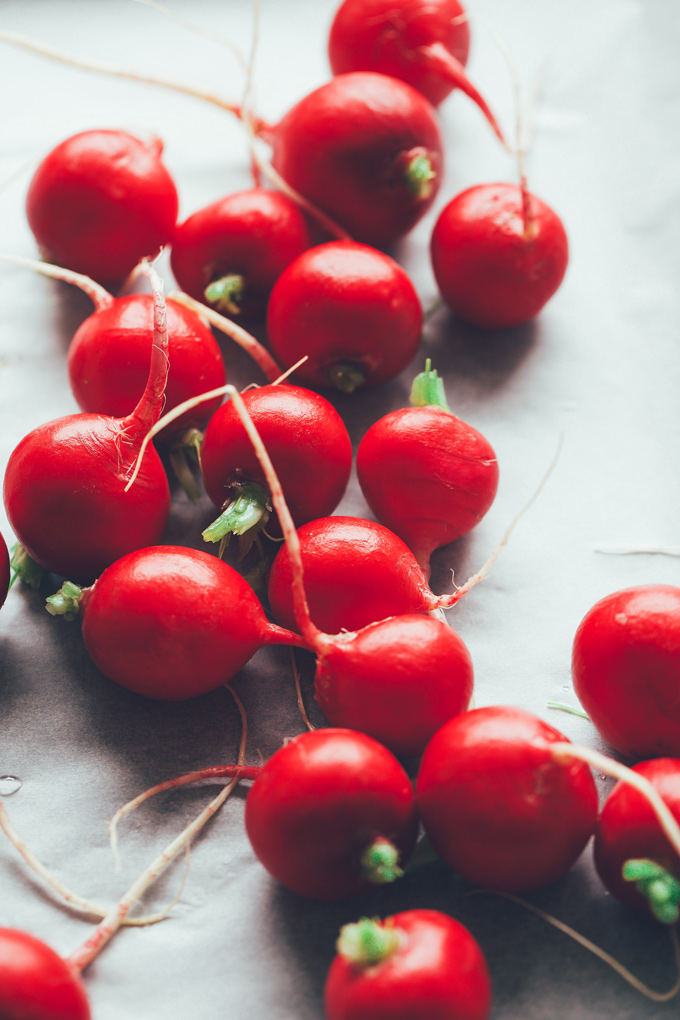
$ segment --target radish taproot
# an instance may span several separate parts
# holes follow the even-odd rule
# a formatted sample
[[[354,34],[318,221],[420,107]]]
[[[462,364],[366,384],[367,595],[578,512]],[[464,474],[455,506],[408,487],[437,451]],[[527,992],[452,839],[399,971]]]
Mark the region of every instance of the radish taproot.
[[[327,975],[324,992],[326,1020],[473,1020],[487,1020],[491,1006],[491,988],[487,964],[478,943],[464,926],[447,915],[435,910],[417,909],[402,912],[382,920],[363,918],[357,923],[343,926],[337,942],[337,954]]]
[[[3,926],[0,930],[0,1014],[4,1020],[90,1020],[91,1014],[86,994],[77,970],[41,940],[28,933]]]
[[[568,239],[561,220],[547,204],[527,191],[523,180],[521,186],[502,183],[476,185],[463,191],[449,202],[439,214],[431,239],[431,258],[437,285],[446,304],[463,320],[486,329],[506,329],[526,323],[535,317],[560,286],[568,264]]]
[[[235,570],[216,557],[186,547],[156,546],[131,552],[108,567],[91,587],[83,589],[70,582],[47,600],[49,613],[73,619],[80,614],[84,644],[95,665],[110,679],[139,694],[165,701],[182,700],[214,690],[235,675],[260,647],[270,644],[305,645],[301,638],[268,621],[251,587]]]
[[[45,260],[88,275],[101,283],[121,283],[142,258],[154,256],[171,238],[178,214],[178,195],[173,181],[161,160],[162,142],[157,137],[143,141],[123,131],[95,130],[80,133],[62,142],[46,156],[38,168],[29,187],[26,205],[28,220]]]
[[[286,487],[294,522],[299,526],[312,519],[332,512],[344,494],[349,479],[352,457],[351,442],[342,419],[329,402],[310,390],[288,385],[268,385],[246,391],[242,399],[271,454]],[[228,400],[212,417],[206,429],[201,452],[201,466],[207,494],[223,513],[204,533],[206,541],[218,541],[232,532],[252,538],[258,531],[268,526],[271,510],[271,497],[261,468],[233,402]]]
[[[160,281],[151,266],[146,266],[154,288],[153,344],[146,387],[135,409],[124,418],[87,413],[69,415],[34,428],[18,445],[9,458],[4,481],[4,501],[9,522],[22,547],[42,568],[81,581],[92,581],[110,564],[129,551],[160,541],[170,510],[170,492],[164,468],[154,448],[145,453],[134,487],[125,492],[126,477],[134,467],[145,433],[160,417],[168,371],[165,305]]]
[[[262,188],[252,189],[228,195],[190,215],[174,232],[171,251],[171,267],[180,287],[196,300],[206,303],[226,315],[248,318],[263,316],[272,287],[285,268],[313,243],[305,218],[296,204],[284,194]]]
[[[245,812],[246,831],[256,856],[275,879],[294,892],[315,899],[334,900],[366,892],[372,885],[394,880],[400,873],[399,863],[407,860],[415,843],[418,829],[412,786],[405,771],[390,751],[368,736],[349,730],[332,728],[306,732],[290,740],[266,762],[247,796]]]
[[[610,793],[602,808],[595,832],[594,851],[597,871],[609,891],[620,900],[667,924],[676,924],[680,915],[680,855],[663,831],[649,803],[641,793],[624,782],[619,782]],[[631,770],[649,781],[667,805],[676,821],[680,824],[680,759],[660,758],[639,763]]]
[[[308,355],[308,359],[295,373],[306,384],[351,392],[360,385],[374,386],[390,380],[406,367],[417,352],[422,331],[422,308],[414,287],[404,270],[390,257],[366,245],[348,241],[333,241],[309,249],[288,266],[273,288],[267,312],[267,328],[272,352],[285,367],[292,366],[301,356]]]
[[[401,538],[411,548],[427,580],[430,570],[430,556],[434,550],[465,535],[480,521],[493,502],[498,484],[498,466],[494,451],[484,436],[452,413],[447,405],[442,381],[427,361],[425,371],[414,380],[411,396],[412,407],[391,411],[367,430],[357,451],[357,473],[364,496],[378,519]]]
[[[572,654],[572,673],[575,693],[598,731],[609,744],[623,754],[636,759],[671,756],[680,758],[680,588],[668,585],[654,584],[628,588],[606,596],[592,607],[581,622],[574,638]]]
[[[519,708],[494,706],[472,710],[449,721],[433,736],[424,753],[417,780],[417,798],[423,825],[439,857],[463,878],[491,889],[510,892],[531,890],[555,881],[571,867],[586,845],[595,827],[598,807],[597,789],[588,767],[581,762],[557,763],[551,752],[552,744],[569,745],[561,733],[535,716]]]
[[[328,48],[331,67],[335,75],[355,71],[374,71],[406,81],[426,96],[433,105],[438,105],[457,87],[477,104],[500,141],[504,142],[501,130],[488,105],[465,73],[470,41],[469,25],[463,7],[457,0],[344,0],[336,13],[330,31]]]

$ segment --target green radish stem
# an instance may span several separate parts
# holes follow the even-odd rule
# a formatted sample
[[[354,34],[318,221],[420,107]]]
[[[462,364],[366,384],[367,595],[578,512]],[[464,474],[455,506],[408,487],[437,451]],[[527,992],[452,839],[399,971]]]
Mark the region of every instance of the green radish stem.
[[[34,561],[18,541],[10,548],[10,567],[13,573],[10,585],[10,590],[19,576],[23,583],[37,590],[41,586],[46,570]]]
[[[680,917],[680,881],[666,869],[649,859],[630,859],[623,864],[622,873],[624,880],[635,883],[637,890],[646,898],[655,917],[663,924],[672,925],[676,924]]]
[[[383,924],[380,920],[363,917],[358,922],[345,925],[341,928],[336,944],[337,951],[343,957],[357,966],[370,966],[388,958],[399,948],[401,941],[399,929],[390,924]]]
[[[445,393],[443,379],[438,376],[437,370],[431,368],[431,359],[427,358],[425,365],[425,370],[414,378],[410,396],[410,402],[413,407],[438,406],[445,410],[450,412]]]

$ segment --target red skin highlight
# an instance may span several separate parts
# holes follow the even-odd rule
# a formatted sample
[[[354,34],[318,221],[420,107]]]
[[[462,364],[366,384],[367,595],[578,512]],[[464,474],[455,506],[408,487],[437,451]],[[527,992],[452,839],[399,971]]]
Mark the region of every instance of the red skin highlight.
[[[262,188],[255,188],[226,196],[193,214],[177,227],[172,241],[171,264],[174,275],[183,290],[197,300],[206,303],[205,288],[212,282],[233,273],[244,277],[244,295],[237,302],[241,313],[225,313],[234,318],[250,318],[263,316],[272,287],[285,268],[313,243],[305,218],[297,205],[284,194]]]
[[[363,493],[376,517],[406,542],[413,552],[427,579],[430,556],[435,549],[456,540],[470,531],[482,518],[493,502],[498,485],[498,467],[494,451],[482,434],[443,408],[430,406],[397,409],[383,417],[366,432],[357,452],[357,472]]]
[[[9,588],[11,576],[9,555],[6,543],[2,535],[0,535],[0,607],[4,604]]]
[[[74,335],[68,354],[68,369],[72,391],[81,410],[123,417],[136,405],[143,391],[148,375],[153,317],[153,299],[151,295],[135,294],[115,299],[108,305],[101,307],[85,320]],[[212,333],[195,313],[170,299],[166,302],[169,349],[169,368],[164,414],[190,398],[224,385],[226,377],[221,351]],[[173,422],[158,435],[156,443],[165,446],[192,426],[202,430],[221,403],[221,397],[203,403]]]
[[[381,922],[382,926],[396,929],[400,935],[400,943],[396,951],[384,959],[367,965],[353,963],[339,954],[333,960],[325,985],[325,1011],[327,1020],[458,1020],[487,1020],[491,1006],[491,986],[486,962],[477,942],[465,927],[439,911],[416,909],[394,915]]]
[[[384,75],[366,72],[339,75],[302,99],[287,113],[273,131],[273,166],[292,187],[343,227],[355,240],[380,247],[391,245],[411,230],[427,211],[436,197],[443,170],[443,147],[436,114],[428,100],[409,85]],[[434,174],[423,194],[413,193],[406,180],[405,168],[414,153],[428,156]]]
[[[649,859],[667,870],[680,880],[680,858],[661,828],[657,818],[647,799],[629,785],[619,781],[609,795],[602,809],[595,832],[595,862],[598,874],[609,891],[621,901],[652,917],[647,898],[637,890],[634,882],[624,880],[621,873],[624,863],[631,859]],[[666,803],[676,820],[680,825],[680,759],[661,758],[639,763],[632,769],[651,782]]]
[[[171,239],[178,213],[178,200],[175,185],[161,160],[162,142],[156,137],[145,142],[122,131],[96,130],[78,134],[57,145],[40,164],[30,184],[26,206],[29,223],[44,259],[83,273],[102,283],[122,282],[144,256],[152,256]]]
[[[412,788],[406,773],[393,755],[372,738],[349,730],[325,729],[307,732],[290,740],[268,760],[249,792],[245,812],[246,830],[256,856],[275,879],[292,891],[314,899],[335,900],[366,892],[373,887],[360,871],[360,855],[378,836],[388,839],[398,847],[402,864],[412,851],[418,831]]]
[[[432,234],[431,249],[432,264],[438,287],[446,303],[460,318],[474,325],[489,329],[503,329],[517,326],[533,319],[557,290],[565,274],[568,261],[568,241],[561,219],[542,201],[513,184],[495,183],[471,187],[457,196],[442,210]]]
[[[242,393],[242,399],[265,443],[285,489],[291,512],[297,526],[317,517],[331,513],[343,496],[349,477],[352,456],[350,439],[340,416],[322,396],[302,388],[288,385],[268,385]],[[219,509],[229,496],[229,485],[235,479],[257,481],[265,486],[264,475],[250,441],[232,402],[227,402],[216,412],[206,429],[201,458],[206,492]]]
[[[417,783],[418,804],[425,829],[438,855],[463,878],[493,890],[519,893],[547,885],[562,876],[580,855],[594,829],[598,807],[597,790],[588,766],[579,761],[559,765],[551,755],[550,745],[567,739],[558,731],[522,709],[496,706],[470,711],[451,720],[432,738],[423,757]]]
[[[0,1007],[2,1020],[90,1020],[91,1014],[84,988],[76,971],[46,944],[32,935],[11,928],[0,928]]]
[[[334,726],[349,726],[368,734],[383,743],[397,755],[416,755],[422,753],[431,737],[449,720],[467,709],[473,692],[473,666],[468,650],[459,636],[445,622],[425,616],[412,614],[396,616],[368,626],[357,633],[319,640],[315,685],[316,698],[325,716]]]
[[[304,581],[312,622],[326,634],[337,634],[342,630],[357,631],[371,623],[405,613],[424,613],[433,608],[435,598],[425,583],[421,568],[404,542],[381,524],[353,517],[333,516],[311,521],[298,529],[304,572]],[[293,574],[289,553],[285,544],[278,553],[271,568],[268,585],[268,600],[276,621],[292,630],[297,630],[291,587]]]
[[[406,273],[393,259],[370,247],[350,241],[334,241],[315,247],[304,253],[285,270],[273,289],[268,309],[267,326],[272,352],[285,367],[291,366],[305,354],[309,359],[296,370],[296,377],[307,384],[322,388],[336,385],[329,373],[333,366],[348,363],[357,367],[364,376],[364,385],[377,385],[392,379],[408,365],[418,351],[422,328],[422,309],[414,287]]]
[[[84,595],[81,604],[83,638],[89,655],[106,676],[125,687],[143,695],[165,701],[182,700],[211,691],[232,678],[262,645],[270,644],[303,644],[300,638],[268,622],[252,589],[237,572],[213,555],[183,547],[159,546],[136,551],[113,563]]]
[[[572,672],[575,692],[599,733],[612,746],[623,754],[635,759],[680,755],[680,588],[666,585],[637,586],[616,592],[599,601],[586,615],[576,632],[572,654]]]

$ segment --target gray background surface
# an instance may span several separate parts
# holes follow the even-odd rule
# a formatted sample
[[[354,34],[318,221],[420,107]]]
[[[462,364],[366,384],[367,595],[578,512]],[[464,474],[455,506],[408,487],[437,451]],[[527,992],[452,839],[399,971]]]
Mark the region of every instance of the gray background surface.
[[[568,662],[576,625],[597,598],[630,584],[680,582],[678,560],[671,557],[610,557],[594,553],[597,545],[678,542],[679,472],[678,269],[680,147],[677,128],[679,12],[671,2],[489,0],[470,9],[489,18],[513,52],[527,100],[546,61],[546,79],[528,166],[530,187],[561,213],[571,240],[571,264],[563,287],[534,324],[494,335],[462,325],[441,310],[428,322],[423,349],[443,374],[452,409],[484,433],[497,451],[502,477],[495,505],[473,534],[434,556],[433,588],[446,589],[451,567],[460,582],[479,567],[541,479],[563,434],[564,449],[545,492],[518,526],[491,575],[449,615],[474,657],[477,704],[512,703],[532,709],[575,740],[602,746],[587,722],[546,709],[548,699],[574,701]],[[95,1020],[216,1020],[223,1017],[311,1020],[322,1016],[322,985],[340,923],[422,905],[447,910],[470,927],[487,955],[494,983],[494,1020],[675,1017],[679,1006],[649,1004],[585,951],[511,903],[479,895],[437,863],[370,897],[331,906],[305,901],[277,887],[253,857],[241,825],[246,788],[240,789],[193,847],[190,877],[170,919],[152,929],[122,932],[86,974]],[[107,845],[106,822],[118,805],[153,783],[189,769],[234,760],[240,726],[230,695],[221,690],[186,704],[157,704],[122,690],[98,673],[83,648],[78,629],[46,615],[40,595],[16,585],[0,615],[0,772],[20,776],[24,786],[6,803],[15,825],[43,861],[83,895],[110,902],[216,791],[204,784],[155,800],[123,826],[124,874],[115,876]],[[59,140],[86,128],[113,127],[158,133],[166,142],[165,160],[180,190],[182,216],[251,181],[241,127],[214,107],[150,87],[85,75],[2,45],[0,54],[0,251],[35,255],[22,204],[31,169]],[[15,267],[0,268],[0,465],[30,428],[77,409],[68,386],[65,355],[71,336],[91,307],[82,295]],[[128,2],[2,0],[0,25],[74,51],[203,82],[238,97],[244,79],[233,56],[217,44],[186,33],[154,11]],[[335,5],[327,0],[263,1],[255,76],[257,109],[272,121],[328,76],[324,43]],[[530,898],[607,948],[657,988],[672,984],[671,950],[664,930],[631,914],[601,889],[587,852],[567,877]],[[454,95],[440,109],[449,155],[445,182],[433,211],[394,252],[412,276],[426,309],[437,297],[426,250],[436,214],[455,193],[474,182],[515,179],[515,169],[472,104]],[[287,736],[301,731],[286,648],[258,653],[235,681],[250,722],[249,761],[269,756]],[[27,928],[67,954],[88,935],[91,922],[57,903],[3,840],[0,844],[0,924]],[[507,69],[483,22],[475,17],[469,71],[509,131],[514,107]],[[335,399],[356,444],[371,421],[404,403],[421,355],[403,376],[379,390]],[[249,47],[252,14],[248,2],[177,1],[172,10]],[[194,508],[176,491],[167,539],[196,547],[213,510],[207,499]],[[230,376],[241,385],[260,378],[247,359],[224,342]],[[146,906],[166,904],[181,882],[181,862],[151,891]],[[354,480],[338,512],[365,515],[367,510]],[[309,661],[304,686],[313,712]],[[11,539],[1,510],[0,530]]]

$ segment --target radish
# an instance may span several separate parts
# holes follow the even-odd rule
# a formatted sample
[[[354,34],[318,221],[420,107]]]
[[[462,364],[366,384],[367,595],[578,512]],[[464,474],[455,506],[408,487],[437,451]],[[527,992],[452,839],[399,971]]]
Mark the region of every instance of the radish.
[[[0,607],[4,604],[10,585],[11,574],[10,567],[10,560],[6,542],[0,533]]]
[[[27,216],[43,257],[47,260],[88,275],[101,282],[121,283],[144,256],[154,256],[171,238],[177,218],[178,200],[175,184],[161,161],[162,142],[156,137],[143,141],[123,131],[95,130],[80,133],[62,142],[45,157],[32,179],[27,196]]]
[[[357,454],[357,473],[364,496],[378,519],[405,541],[412,550],[427,580],[431,553],[437,548],[454,541],[469,532],[484,516],[494,499],[498,482],[498,467],[494,451],[483,435],[454,415],[447,406],[442,382],[427,360],[425,371],[414,380],[411,396],[412,407],[390,412],[368,429],[361,442]]]
[[[308,226],[298,206],[284,194],[262,188],[254,188],[227,196],[192,214],[176,230],[172,238],[171,266],[178,283],[191,296],[228,315],[249,318],[263,315],[272,287],[285,268],[313,243]]]
[[[429,101],[407,83],[373,72],[356,72],[337,76],[299,101],[273,129],[271,137],[273,148],[272,165],[289,185],[342,226],[355,240],[379,247],[389,246],[410,231],[431,206],[439,189],[443,168],[442,142],[435,112]]]
[[[342,729],[324,729],[304,733],[288,741],[265,764],[247,796],[245,814],[246,831],[254,851],[265,868],[286,888],[313,899],[335,900],[365,892],[374,884],[392,880],[401,873],[397,863],[407,859],[416,841],[417,824],[412,787],[406,773],[393,755],[376,741],[360,733]]]
[[[500,141],[505,141],[497,122],[487,104],[465,73],[470,41],[468,22],[462,5],[455,0],[345,0],[337,11],[331,27],[329,39],[329,56],[333,74],[339,74],[355,71],[375,71],[406,81],[427,97],[434,106],[438,105],[457,87],[477,104]]]
[[[431,239],[431,259],[437,284],[444,301],[463,320],[486,329],[507,329],[524,323],[534,318],[557,290],[565,274],[568,261],[568,239],[561,220],[547,204],[527,191],[524,179],[521,186],[503,183],[483,184],[466,189],[447,204],[438,217]]]
[[[80,613],[84,643],[92,660],[108,678],[139,694],[165,701],[182,700],[214,690],[235,675],[262,645],[275,644],[305,645],[299,637],[269,622],[249,584],[232,568],[215,557],[196,550],[174,546],[156,546],[129,553],[108,567],[91,587],[84,590],[68,581],[48,602],[48,612],[72,619]]]
[[[68,961],[63,959],[44,942],[27,933],[12,928],[0,928],[0,1014],[4,1020],[90,1020],[91,1014],[84,988],[76,970]]]
[[[572,672],[575,692],[599,733],[613,747],[625,755],[638,759],[669,756],[680,757],[680,588],[657,584],[629,588],[606,596],[590,609],[577,629],[572,650]]]
[[[288,385],[271,385],[245,391],[243,400],[271,452],[286,487],[296,526],[333,511],[344,494],[349,479],[352,457],[351,443],[344,423],[330,403],[312,391]],[[213,416],[206,429],[201,454],[202,471],[207,493],[217,507],[224,510],[220,517],[204,534],[206,541],[218,541],[231,532],[249,536],[248,541],[260,530],[267,527],[271,510],[271,497],[261,468],[233,402],[226,402]]]
[[[134,486],[125,493],[125,481],[136,460],[144,435],[160,415],[168,370],[165,308],[160,281],[150,266],[145,267],[154,285],[153,347],[146,388],[135,409],[124,418],[85,413],[69,415],[37,427],[22,440],[10,456],[4,480],[4,499],[9,522],[23,548],[39,565],[58,574],[88,581],[98,576],[109,564],[131,550],[160,541],[171,505],[168,483],[159,455],[153,449],[146,452]]]
[[[552,745],[570,746],[558,731],[522,709],[494,706],[474,710],[452,719],[433,736],[423,755],[417,782],[417,799],[424,827],[439,857],[465,879],[495,890],[514,892],[535,889],[554,881],[567,871],[581,853],[593,831],[597,816],[598,802],[596,786],[586,765],[580,762],[558,764],[551,753]]]
[[[402,912],[382,920],[363,918],[356,924],[347,924],[341,930],[337,945],[338,952],[327,975],[324,992],[326,1020],[473,1020],[487,1020],[491,1006],[491,986],[486,961],[477,942],[465,927],[445,914],[434,910],[416,909]]]
[[[595,832],[595,864],[600,877],[610,892],[619,899],[667,924],[676,924],[680,915],[680,855],[670,842],[648,802],[636,789],[620,781],[609,795],[602,809]],[[632,770],[650,781],[667,805],[676,821],[680,824],[680,759],[661,758],[639,763]]]
[[[349,392],[362,385],[374,386],[392,379],[410,363],[419,346],[422,327],[422,309],[413,285],[403,269],[388,256],[365,245],[349,241],[334,241],[309,249],[288,266],[273,288],[267,314],[267,328],[272,351],[282,364],[290,366],[306,353],[308,359],[297,371],[297,377],[306,383],[318,387],[331,387]]]

